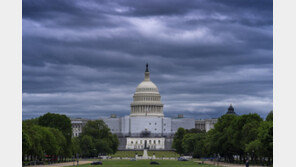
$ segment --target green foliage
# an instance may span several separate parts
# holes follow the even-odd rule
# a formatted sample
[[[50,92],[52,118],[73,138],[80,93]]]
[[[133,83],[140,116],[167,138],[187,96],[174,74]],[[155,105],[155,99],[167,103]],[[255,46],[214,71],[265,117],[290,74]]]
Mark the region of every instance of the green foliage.
[[[49,129],[54,136],[56,141],[57,147],[56,154],[53,155],[64,155],[66,154],[65,151],[67,149],[66,140],[65,136],[62,133],[62,132],[57,129],[53,128],[49,128]]]
[[[24,126],[24,124],[28,126],[38,125],[38,118],[34,118],[33,119],[23,120],[22,122]]]
[[[72,155],[75,155],[77,153],[81,155],[82,154],[80,145],[80,141],[79,138],[75,137],[73,138],[72,139]]]
[[[262,143],[262,147],[264,151],[263,154],[265,156],[271,158],[273,157],[273,123],[270,121],[265,121],[261,123],[259,128],[258,129],[258,140]]]
[[[95,145],[94,145],[92,137],[88,135],[83,135],[82,137],[81,135],[80,146],[82,153],[82,155],[90,157],[90,155],[91,157],[93,153],[94,154],[93,150],[95,149]]]
[[[172,145],[172,147],[176,149],[176,152],[180,154],[184,153],[183,147],[182,145],[182,141],[186,132],[184,128],[179,128],[175,134],[174,137]]]
[[[250,114],[238,116],[236,115],[224,115],[217,120],[219,121],[215,124],[214,129],[212,129],[206,133],[200,132],[193,130],[185,130],[180,128],[175,135],[173,143],[173,146],[179,154],[186,154],[193,155],[193,157],[207,157],[205,156],[215,157],[218,155],[225,158],[225,160],[230,162],[234,161],[234,155],[239,155],[242,160],[249,156],[253,159],[257,159],[259,157],[267,157],[270,159],[272,158],[273,148],[273,134],[272,113],[269,114],[265,122],[258,114]]]
[[[260,140],[257,139],[253,141],[246,145],[245,149],[245,153],[246,152],[250,155],[256,156],[257,157],[264,156],[264,149],[262,143],[261,144]]]
[[[56,114],[52,113],[48,113],[38,118],[38,124],[45,127],[49,127],[57,129],[61,131],[64,136],[66,140],[66,147],[64,148],[64,152],[65,156],[70,157],[71,155],[71,147],[72,129],[71,120],[65,115]]]
[[[24,155],[28,155],[29,153],[29,151],[32,146],[32,142],[28,133],[29,132],[23,131],[22,132],[22,154]]]
[[[266,118],[266,121],[273,121],[273,111],[270,111]]]
[[[194,156],[193,157],[199,158],[205,155],[205,143],[204,145],[206,134],[204,133],[186,133],[182,141],[182,143],[183,149],[185,154],[189,154]]]
[[[236,148],[234,144],[232,144],[231,140],[229,137],[231,127],[231,123],[236,120],[238,116],[234,115],[223,115],[223,116],[219,118],[217,123],[215,125],[215,129],[213,130],[208,138],[211,141],[207,141],[211,144],[213,144],[209,153],[211,155],[219,154],[224,157],[226,157],[230,160]]]
[[[110,130],[105,123],[101,120],[96,120],[94,121],[88,121],[86,125],[83,127],[83,131],[81,135],[79,137],[82,156],[88,157],[92,156],[96,156],[100,154],[114,154],[117,150],[119,143],[118,139],[116,135],[111,133]]]
[[[69,118],[65,115],[56,114],[52,113],[48,113],[38,118],[38,124],[42,126],[55,128],[59,130],[60,130],[65,137],[67,142],[67,144],[71,143],[72,129],[71,122],[70,118]]]
[[[23,134],[26,136],[28,136],[28,140],[27,138],[26,140],[30,141],[31,144],[27,145],[28,144],[24,142],[23,145],[24,148],[26,148],[26,151],[22,154],[36,156],[40,157],[44,154],[43,153],[44,148],[43,150],[41,143],[42,137],[43,139],[42,135],[39,130],[41,127],[37,125],[33,125],[27,122],[23,122],[22,129]],[[26,146],[29,146],[27,149]]]
[[[71,127],[71,123],[69,118],[63,115],[48,113],[38,118],[27,120],[22,121],[22,131],[23,141],[22,145],[23,149],[23,156],[37,157],[39,159],[43,159],[45,155],[66,157],[70,155],[71,147],[71,143],[72,142],[68,143],[67,138],[69,139],[69,132],[72,133]],[[69,129],[70,126],[70,131]],[[71,140],[71,135],[70,138]]]
[[[245,146],[249,143],[257,138],[258,130],[258,128],[263,120],[262,119],[258,114],[247,114],[249,115],[244,115],[236,117],[237,118],[233,120],[228,128],[226,133],[228,137],[227,141],[230,143],[231,151],[233,151],[229,153],[230,155],[231,156],[235,154],[242,155],[240,156],[244,155]]]

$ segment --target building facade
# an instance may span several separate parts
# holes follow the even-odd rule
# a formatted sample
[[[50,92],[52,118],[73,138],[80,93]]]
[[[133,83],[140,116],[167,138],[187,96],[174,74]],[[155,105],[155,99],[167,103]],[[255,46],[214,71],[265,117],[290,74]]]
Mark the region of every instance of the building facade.
[[[203,119],[199,120],[195,120],[195,128],[200,130],[208,132],[210,129],[213,129],[215,124],[217,123],[218,119]]]
[[[131,108],[130,115],[119,117],[113,114],[108,118],[99,118],[106,123],[112,133],[117,135],[119,139],[119,150],[131,149],[135,150],[144,148],[145,142],[150,149],[155,150],[170,150],[172,145],[173,137],[177,130],[181,127],[185,129],[192,129],[194,128],[206,131],[212,129],[217,121],[217,119],[210,119],[196,120],[192,118],[184,118],[181,114],[176,118],[165,117],[163,111],[164,104],[161,101],[161,96],[157,87],[150,79],[150,73],[148,68],[148,64],[146,64],[145,76],[143,81],[138,85],[133,96],[133,100],[130,106]],[[72,119],[73,137],[79,136],[82,131],[83,126],[87,123],[87,119]],[[233,107],[231,106],[231,111],[232,112]]]
[[[78,118],[76,119],[71,119],[72,131],[72,133],[73,137],[77,137],[82,133],[82,129],[87,122],[88,120],[86,119]]]

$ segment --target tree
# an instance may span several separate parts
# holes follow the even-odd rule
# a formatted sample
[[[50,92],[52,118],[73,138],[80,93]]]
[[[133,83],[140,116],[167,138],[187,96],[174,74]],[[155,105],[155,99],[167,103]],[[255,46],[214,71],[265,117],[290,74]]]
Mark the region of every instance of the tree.
[[[42,138],[42,134],[40,132],[40,126],[36,125],[32,125],[31,122],[29,122],[23,121],[22,127],[22,131],[24,135],[24,136],[28,136],[28,140],[29,140],[31,144],[29,145],[28,145],[25,143],[23,143],[23,145],[24,147],[29,146],[25,152],[26,155],[30,156],[31,161],[32,160],[36,160],[34,159],[39,158],[43,156],[44,154],[41,142]]]
[[[258,129],[258,139],[262,144],[263,152],[263,156],[269,158],[269,164],[273,156],[273,123],[270,121],[263,121]]]
[[[29,135],[28,135],[27,131],[22,131],[22,155],[23,159],[22,157],[23,161],[24,161],[24,156],[29,155],[29,151],[32,146],[32,142]]]
[[[184,152],[182,145],[182,141],[184,136],[186,132],[184,128],[179,128],[175,134],[174,137],[172,145],[173,148],[175,148],[177,153],[179,154],[183,154]]]
[[[92,156],[93,151],[95,148],[93,141],[93,138],[91,136],[87,135],[81,135],[81,140],[80,145],[81,151],[83,156],[87,156],[88,157]]]
[[[38,124],[45,127],[57,128],[56,129],[60,130],[65,137],[66,141],[66,146],[64,152],[64,156],[69,157],[71,156],[71,147],[72,129],[71,120],[65,115],[56,114],[50,113],[48,113],[44,115],[38,118]]]
[[[199,158],[206,155],[205,152],[205,140],[206,134],[204,133],[188,133],[184,135],[184,137],[182,141],[182,146],[185,154],[189,154],[196,158]]]
[[[80,146],[83,156],[95,156],[99,154],[114,154],[117,150],[119,143],[118,139],[116,135],[111,133],[110,130],[106,124],[101,120],[97,120],[95,121],[88,121],[86,125],[83,128],[83,130],[80,136],[79,135],[80,141]]]
[[[232,124],[227,128],[228,141],[230,142],[231,150],[233,155],[240,155],[242,161],[247,155],[245,151],[245,149],[246,145],[253,141],[257,138],[258,130],[259,125],[260,127],[260,122],[262,122],[263,121],[261,117],[257,114],[250,114],[246,115],[243,115],[238,117],[230,123]]]
[[[47,127],[40,127],[40,125],[37,129],[38,133],[42,134],[41,135],[41,144],[43,152],[43,154],[48,155],[57,155],[59,147],[57,142],[56,138],[52,132],[52,129]]]
[[[216,128],[210,132],[210,136],[207,138],[211,140],[207,142],[213,145],[211,148],[211,153],[212,155],[216,155],[218,154],[224,157],[229,161],[233,161],[233,156],[235,152],[235,147],[231,141],[230,135],[231,127],[232,122],[239,118],[235,115],[223,115],[223,116],[219,118],[217,123],[216,123],[214,127]]]
[[[110,130],[106,124],[101,120],[96,120],[94,121],[88,121],[86,125],[83,128],[81,136],[82,135],[88,135],[98,139],[103,138],[109,135]]]
[[[252,156],[253,157],[262,157],[264,153],[264,149],[262,143],[261,144],[260,140],[257,139],[253,141],[246,145],[245,149],[245,153],[246,152]]]
[[[218,141],[219,136],[218,135],[218,134],[215,129],[213,129],[209,130],[206,134],[206,136],[204,141],[205,149],[205,153],[203,153],[207,156],[212,156],[217,153],[219,153],[219,148],[220,146],[217,141]]]
[[[39,119],[37,117],[36,119],[28,120],[23,121],[22,131],[23,137],[23,156],[25,155],[31,157],[31,160],[35,160],[37,159],[42,160],[46,154],[47,155],[54,156],[63,155],[66,147],[66,141],[65,137],[62,133],[62,132],[57,129],[38,125],[37,123],[39,123]]]
[[[270,111],[266,118],[266,121],[273,121],[273,111]]]
[[[34,119],[23,120],[22,123],[28,126],[38,125],[38,118],[32,118]]]
[[[78,154],[76,153],[81,154],[80,141],[78,137],[74,137],[76,138],[72,138],[72,155],[75,155]]]
[[[60,130],[53,128],[49,128],[49,129],[54,136],[57,144],[57,150],[55,155],[61,156],[65,155],[65,150],[67,149],[66,140],[65,136],[64,136]]]

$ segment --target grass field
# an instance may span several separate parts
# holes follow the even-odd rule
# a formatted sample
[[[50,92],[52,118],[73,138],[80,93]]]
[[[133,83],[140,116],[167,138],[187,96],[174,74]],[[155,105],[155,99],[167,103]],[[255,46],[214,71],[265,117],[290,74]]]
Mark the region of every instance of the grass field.
[[[179,157],[180,155],[173,151],[155,151],[149,150],[148,153],[149,156],[152,156],[154,152],[155,154],[155,156],[159,158],[164,157]],[[143,153],[143,151],[117,151],[114,155],[110,155],[110,156],[115,157],[135,157],[136,152],[140,157]]]
[[[155,160],[161,164],[159,165],[150,165],[150,160],[140,160],[136,161],[124,160],[103,160],[103,165],[93,165],[87,164],[83,165],[79,165],[79,167],[97,167],[101,166],[116,167],[145,167],[149,166],[168,167],[215,167],[212,165],[202,165],[192,161],[185,161],[167,160]]]

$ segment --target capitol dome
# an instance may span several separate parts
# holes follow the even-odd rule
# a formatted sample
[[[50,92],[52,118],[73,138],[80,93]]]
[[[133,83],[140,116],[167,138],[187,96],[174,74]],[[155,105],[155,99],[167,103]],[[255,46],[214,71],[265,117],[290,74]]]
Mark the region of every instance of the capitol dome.
[[[150,79],[150,75],[148,67],[148,64],[146,64],[145,79],[137,86],[136,91],[133,97],[133,101],[131,104],[131,115],[129,116],[150,116],[163,117],[163,105],[161,101],[161,97],[159,93],[158,88]]]
[[[152,81],[148,80],[148,81],[145,80],[139,84],[136,89],[136,93],[143,92],[158,92],[158,88],[157,87]]]

